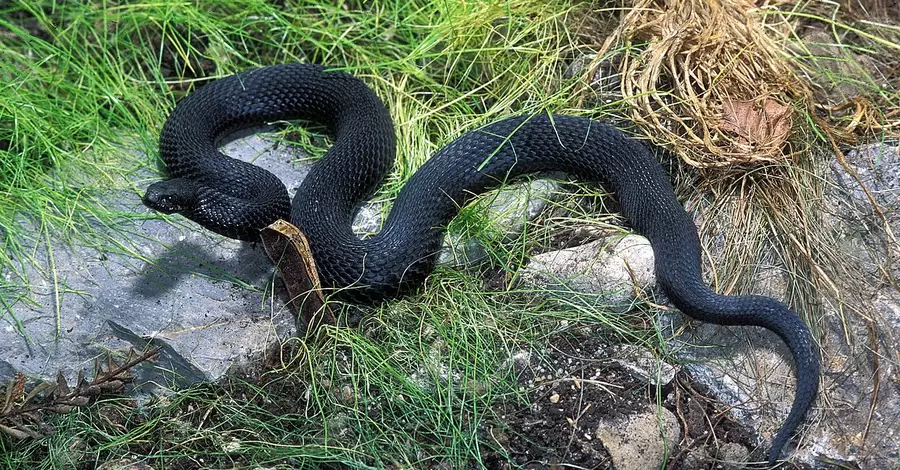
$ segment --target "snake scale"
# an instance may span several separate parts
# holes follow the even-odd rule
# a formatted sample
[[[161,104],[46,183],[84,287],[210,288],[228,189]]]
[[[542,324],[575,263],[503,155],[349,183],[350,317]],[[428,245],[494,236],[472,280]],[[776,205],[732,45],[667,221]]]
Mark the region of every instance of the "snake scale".
[[[142,200],[148,207],[166,213],[180,213],[210,230],[240,240],[257,240],[259,230],[280,218],[291,221],[307,235],[323,284],[338,289],[339,295],[352,301],[373,302],[401,295],[420,285],[434,267],[446,225],[471,198],[522,174],[560,170],[579,180],[604,184],[612,190],[635,231],[650,240],[654,252],[657,281],[677,308],[697,320],[724,325],[756,325],[772,331],[785,342],[795,361],[797,378],[796,396],[785,422],[772,441],[768,459],[774,463],[794,431],[802,423],[817,394],[820,373],[818,355],[809,330],[798,315],[781,302],[765,296],[722,296],[709,289],[701,277],[701,249],[696,227],[676,198],[667,176],[648,148],[612,127],[583,117],[541,114],[510,117],[466,133],[437,152],[408,181],[398,195],[380,233],[362,240],[351,231],[351,220],[361,205],[383,182],[395,159],[395,136],[391,116],[376,94],[356,77],[315,65],[294,63],[264,67],[216,80],[196,90],[178,103],[160,133],[160,151],[169,179],[151,184]],[[283,182],[263,168],[222,155],[217,148],[223,137],[242,128],[279,120],[307,120],[328,126],[335,144],[315,163],[291,202]]]

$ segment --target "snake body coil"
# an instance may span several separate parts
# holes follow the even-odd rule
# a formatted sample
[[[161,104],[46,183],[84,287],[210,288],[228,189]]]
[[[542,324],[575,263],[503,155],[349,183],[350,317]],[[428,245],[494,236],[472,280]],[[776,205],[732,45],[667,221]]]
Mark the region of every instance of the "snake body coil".
[[[796,428],[801,424],[818,391],[819,359],[808,328],[794,312],[776,300],[761,296],[721,296],[702,282],[699,239],[693,221],[678,202],[663,170],[646,147],[611,127],[582,117],[537,115],[507,118],[463,135],[439,151],[412,176],[397,197],[380,233],[361,241],[351,230],[351,221],[359,207],[381,185],[395,158],[395,140],[391,116],[379,99],[360,79],[307,64],[285,64],[249,71],[212,82],[189,95],[176,106],[161,132],[160,151],[171,179],[151,184],[144,197],[145,205],[165,213],[179,212],[211,230],[232,238],[255,240],[259,230],[281,217],[298,226],[308,238],[323,284],[354,300],[375,301],[400,295],[421,284],[433,268],[447,224],[471,198],[518,175],[547,171],[563,171],[580,180],[603,183],[613,191],[635,231],[648,238],[654,250],[657,280],[676,307],[697,320],[725,325],[757,325],[773,331],[787,344],[797,367],[797,392],[787,419],[772,442],[769,458],[773,463]],[[216,147],[223,136],[239,129],[262,123],[289,119],[309,120],[327,125],[334,136],[334,144],[301,184],[291,205],[284,185],[267,170],[222,155]]]

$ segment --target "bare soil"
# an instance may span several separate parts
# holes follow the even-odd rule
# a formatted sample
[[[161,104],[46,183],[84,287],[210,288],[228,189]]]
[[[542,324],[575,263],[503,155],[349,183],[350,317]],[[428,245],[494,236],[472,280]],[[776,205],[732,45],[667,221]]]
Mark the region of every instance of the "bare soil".
[[[495,419],[484,426],[485,442],[495,442],[498,446],[486,454],[484,462],[489,469],[525,468],[531,470],[558,470],[566,468],[613,469],[609,453],[596,437],[597,428],[617,417],[653,409],[657,406],[656,389],[635,376],[608,354],[611,345],[597,334],[582,335],[558,335],[547,350],[517,361],[518,383],[527,396],[530,405],[509,401],[495,406]],[[683,440],[673,451],[666,468],[674,470],[725,468],[718,459],[724,459],[721,450],[731,444],[737,444],[747,449],[754,449],[754,437],[751,430],[744,429],[728,417],[722,406],[696,390],[683,374],[678,373],[673,381],[660,389],[661,405],[674,413],[681,423]],[[762,453],[758,450],[753,456],[761,459]]]

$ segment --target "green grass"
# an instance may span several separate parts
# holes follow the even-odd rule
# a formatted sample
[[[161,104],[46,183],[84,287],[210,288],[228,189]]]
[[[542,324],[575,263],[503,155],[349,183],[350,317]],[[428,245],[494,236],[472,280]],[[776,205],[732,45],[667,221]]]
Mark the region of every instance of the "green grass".
[[[53,237],[141,258],[129,241],[128,222],[144,217],[102,199],[115,191],[137,192],[155,178],[157,133],[174,103],[199,81],[258,66],[295,60],[338,65],[363,78],[385,100],[396,122],[399,152],[397,168],[376,198],[389,202],[409,176],[441,146],[476,126],[510,114],[544,110],[596,116],[620,112],[625,102],[583,109],[584,85],[564,75],[572,59],[597,51],[603,39],[597,34],[609,14],[569,1],[464,2],[460,1],[305,2],[285,8],[257,0],[201,4],[190,2],[21,2],[0,6],[0,228],[5,246],[0,252],[0,300],[5,306],[28,297],[27,269],[35,260],[32,243]],[[16,442],[0,436],[0,468],[87,468],[110,459],[135,456],[160,469],[269,465],[302,469],[328,462],[358,468],[479,467],[485,454],[502,447],[489,432],[496,406],[526,403],[525,393],[516,386],[509,357],[518,350],[541,351],[551,338],[585,328],[599,328],[613,340],[639,342],[665,350],[644,316],[616,315],[570,303],[542,301],[522,292],[487,292],[477,271],[441,269],[432,276],[419,295],[369,311],[359,328],[326,328],[315,341],[290,340],[285,364],[266,374],[261,382],[234,380],[226,384],[199,386],[137,405],[126,398],[110,398],[51,420],[57,431],[44,441]],[[527,235],[504,246],[478,204],[465,210],[451,228],[487,242],[490,262],[511,275],[533,249],[550,245],[553,231],[605,219],[579,210],[592,189],[583,187],[578,196],[567,196],[551,204],[566,210],[542,224],[528,226]],[[736,244],[723,256],[722,277],[748,283],[753,274],[745,268],[765,247]],[[793,303],[800,306],[810,296],[809,263],[787,261],[792,277],[800,280]],[[823,167],[802,160],[790,174],[806,187],[817,188]],[[756,243],[769,225],[765,212],[751,207],[752,217],[740,227]],[[817,208],[802,207],[790,217],[815,220]],[[874,86],[875,97],[895,106],[898,98]],[[812,257],[827,261],[835,256],[826,242]],[[726,199],[711,203],[713,211],[736,212]],[[297,130],[304,149],[316,149],[309,133]],[[768,190],[800,199],[772,181]],[[25,330],[7,308],[3,321]],[[753,178],[734,182],[733,190]]]
[[[563,61],[579,54],[580,45],[567,33],[578,12],[571,2],[511,2],[503,4],[461,4],[454,2],[378,2],[372,7],[323,3],[288,9],[260,1],[240,1],[210,7],[182,2],[148,2],[91,4],[22,2],[0,8],[0,80],[0,225],[6,246],[0,253],[0,301],[6,322],[19,323],[9,306],[29,299],[29,269],[37,265],[52,277],[54,266],[41,266],[34,253],[46,239],[69,240],[141,259],[128,224],[147,215],[115,206],[107,200],[118,191],[137,192],[149,182],[146,169],[155,167],[157,133],[169,110],[198,80],[227,75],[237,70],[287,61],[308,61],[340,66],[360,76],[385,99],[397,124],[400,151],[397,169],[377,198],[390,199],[412,172],[442,145],[474,126],[512,112],[567,108],[574,83],[562,79]]]
[[[0,263],[13,281],[2,287],[6,303],[29,294],[25,265],[36,258],[29,251],[32,242],[52,236],[139,258],[141,254],[128,243],[128,222],[143,216],[118,209],[102,198],[116,191],[136,192],[154,178],[157,133],[169,110],[198,81],[261,65],[292,61],[308,61],[340,66],[362,78],[385,100],[397,124],[399,157],[395,172],[376,198],[389,201],[415,169],[441,146],[473,127],[512,113],[546,110],[596,114],[600,111],[576,109],[577,82],[564,76],[566,62],[590,50],[571,33],[592,22],[575,2],[378,2],[369,7],[326,2],[285,9],[258,0],[199,6],[186,2],[151,2],[87,4],[17,3],[0,10],[0,49],[8,59],[1,62],[0,151],[2,158],[0,221],[8,246]],[[222,386],[201,386],[135,407],[130,400],[110,399],[52,420],[57,432],[47,439],[23,444],[0,438],[3,468],[72,468],[130,455],[143,456],[157,468],[280,464],[302,467],[325,461],[363,468],[477,465],[494,444],[482,431],[498,403],[522,404],[524,398],[511,376],[510,352],[539,345],[563,325],[608,324],[632,336],[634,328],[625,320],[574,306],[544,304],[521,294],[484,292],[476,274],[447,270],[430,280],[422,296],[369,312],[359,329],[328,328],[316,342],[291,341],[296,350],[291,363],[266,376],[266,387],[238,381]],[[476,204],[455,222],[455,228],[484,239],[497,238]],[[510,248],[497,247],[489,256],[501,265],[518,266],[525,254],[525,240]],[[315,148],[307,132],[299,131],[303,148]]]
[[[397,123],[400,153],[397,171],[383,194],[392,194],[419,165],[438,148],[471,127],[511,112],[567,108],[573,84],[562,79],[563,61],[579,54],[580,47],[568,31],[576,9],[568,2],[511,2],[497,5],[444,2],[379,2],[370,8],[321,3],[287,10],[261,1],[227,2],[210,8],[182,2],[144,2],[90,5],[23,2],[0,8],[1,87],[0,100],[0,224],[8,247],[0,255],[2,270],[12,269],[14,256],[23,254],[22,240],[32,237],[35,227],[46,227],[52,233],[91,239],[105,234],[92,231],[96,225],[113,226],[118,218],[136,216],[98,207],[95,196],[113,189],[137,189],[146,182],[133,175],[147,163],[143,154],[155,157],[157,132],[175,101],[197,81],[260,65],[291,61],[311,61],[343,67],[364,78],[385,99]],[[28,283],[19,268],[20,282]]]
[[[633,315],[615,315],[553,303],[541,305],[521,293],[500,294],[483,291],[477,278],[449,270],[430,279],[423,295],[371,312],[357,328],[326,327],[315,342],[292,340],[287,345],[290,361],[263,377],[264,386],[235,379],[223,385],[203,385],[155,399],[135,409],[131,399],[108,399],[58,418],[54,437],[15,449],[17,464],[30,468],[69,468],[76,463],[89,468],[91,464],[135,454],[157,468],[221,468],[279,464],[283,468],[313,468],[316,463],[343,464],[351,468],[427,468],[438,464],[451,468],[479,468],[485,454],[502,449],[487,430],[504,425],[495,415],[497,406],[519,407],[527,403],[524,392],[516,384],[511,356],[523,349],[539,357],[551,337],[571,331],[570,325],[606,325],[610,336],[616,328],[634,335],[636,320]],[[644,330],[643,338],[652,338],[652,330]],[[35,464],[31,455],[44,459]]]

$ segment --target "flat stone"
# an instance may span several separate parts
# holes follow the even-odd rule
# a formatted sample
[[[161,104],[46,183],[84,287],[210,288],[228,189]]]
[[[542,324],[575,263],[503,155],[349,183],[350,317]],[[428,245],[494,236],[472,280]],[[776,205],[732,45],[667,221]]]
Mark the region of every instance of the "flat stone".
[[[667,460],[681,439],[680,425],[675,415],[665,408],[659,408],[604,422],[596,431],[596,437],[601,440],[612,459],[614,467],[619,470],[644,470],[654,468],[663,468]]]
[[[886,142],[860,146],[847,152],[845,156],[846,168],[836,159],[831,162],[832,172],[837,182],[846,192],[852,202],[862,208],[872,209],[869,194],[882,209],[891,212],[900,209],[900,145],[896,142]],[[863,185],[868,192],[864,190]]]
[[[53,379],[60,370],[71,382],[82,369],[91,375],[95,359],[103,360],[108,353],[124,358],[132,348],[139,351],[151,345],[161,348],[158,360],[142,364],[134,371],[141,388],[147,391],[215,380],[234,368],[252,367],[273,341],[294,334],[293,319],[277,295],[272,294],[274,268],[260,247],[227,239],[210,233],[182,217],[174,216],[161,220],[140,203],[140,195],[126,190],[109,193],[109,207],[135,216],[122,218],[115,227],[97,226],[100,239],[95,245],[44,238],[35,239],[27,252],[34,252],[34,258],[18,260],[22,270],[2,272],[8,281],[18,280],[24,286],[17,300],[10,303],[5,324],[0,327],[0,380],[6,380],[19,371],[34,379]],[[297,157],[291,149],[255,135],[239,137],[224,147],[227,154],[265,166],[293,188],[307,172],[302,166],[291,163]],[[148,173],[137,185],[142,188],[160,177]]]
[[[750,456],[748,449],[741,445],[733,442],[726,442],[720,447],[716,460],[720,462],[722,470],[742,470],[746,468],[746,464],[749,462]]]
[[[545,179],[535,179],[530,181],[514,183],[492,192],[488,193],[466,210],[480,211],[484,214],[483,219],[490,222],[487,229],[497,234],[498,243],[518,238],[524,231],[527,223],[534,220],[540,215],[559,187],[556,181]],[[437,263],[449,266],[466,266],[485,260],[488,252],[482,241],[476,238],[470,238],[466,234],[455,231],[451,228],[447,234]]]
[[[533,256],[526,266],[519,272],[521,284],[551,296],[569,299],[576,298],[585,304],[600,305],[618,311],[626,311],[632,308],[638,297],[635,293],[645,291],[655,284],[654,259],[653,252],[647,239],[638,235],[630,234],[622,237],[600,240],[583,245]]]
[[[674,380],[676,372],[675,367],[663,361],[646,348],[629,344],[611,345],[609,353],[613,360],[630,372],[632,376],[653,387],[664,387]]]

